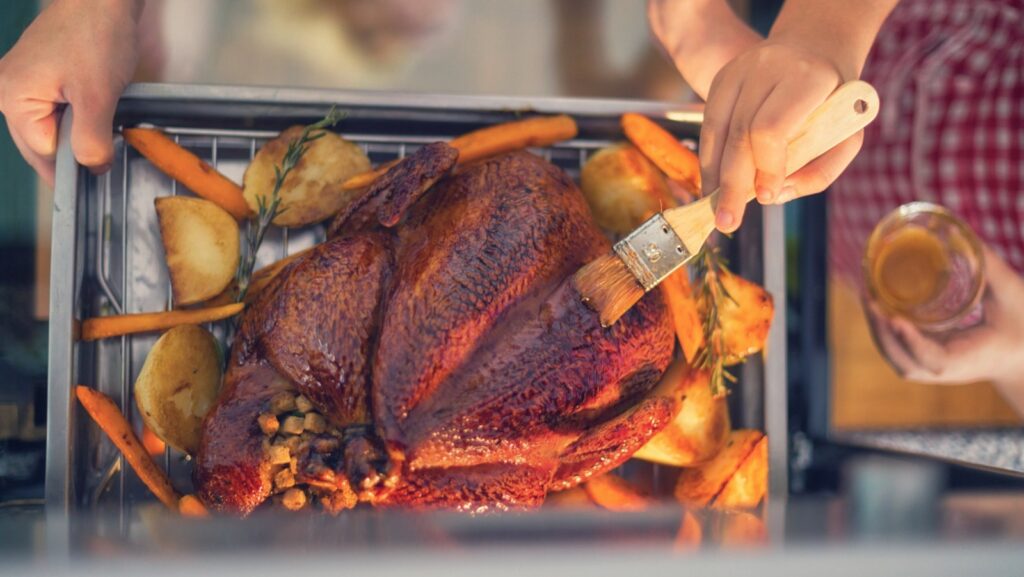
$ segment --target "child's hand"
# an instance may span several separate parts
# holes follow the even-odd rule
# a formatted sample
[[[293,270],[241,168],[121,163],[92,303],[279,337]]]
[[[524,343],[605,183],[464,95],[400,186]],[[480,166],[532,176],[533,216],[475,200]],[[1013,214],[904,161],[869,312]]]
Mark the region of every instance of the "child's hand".
[[[700,155],[704,193],[721,188],[716,217],[717,227],[724,232],[732,232],[740,225],[749,193],[754,190],[759,201],[766,204],[787,201],[797,197],[822,191],[841,173],[857,154],[862,142],[862,133],[850,138],[787,179],[785,170],[787,144],[809,115],[843,82],[856,77],[828,59],[798,45],[769,39],[757,44],[725,65],[716,75],[709,91],[700,140]]]
[[[767,40],[763,40],[734,14],[724,0],[649,0],[648,15],[652,30],[686,80],[707,101],[700,145],[703,189],[707,193],[721,186],[717,218],[718,229],[732,233],[741,223],[748,194],[754,190],[763,203],[777,203],[824,190],[846,167],[860,149],[862,134],[852,137],[787,179],[785,174],[786,144],[807,116],[841,83],[858,77],[878,30],[898,0],[786,0]]]
[[[53,185],[57,127],[62,106],[67,103],[75,111],[70,140],[76,160],[98,172],[108,169],[113,157],[112,124],[117,100],[131,78],[137,61],[137,20],[142,8],[142,0],[55,0],[29,26],[15,45],[0,61],[0,111],[5,116],[12,138],[25,159],[47,183]]]

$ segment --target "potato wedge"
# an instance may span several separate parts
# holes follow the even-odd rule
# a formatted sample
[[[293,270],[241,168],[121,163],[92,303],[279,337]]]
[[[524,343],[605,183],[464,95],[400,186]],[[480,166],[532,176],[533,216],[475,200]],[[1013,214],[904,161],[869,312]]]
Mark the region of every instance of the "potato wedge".
[[[564,509],[585,509],[595,507],[595,503],[581,486],[577,486],[566,490],[554,492],[548,494],[543,506],[547,508]]]
[[[719,493],[764,436],[760,431],[745,429],[732,431],[724,448],[710,461],[698,467],[683,470],[678,478],[675,490],[675,496],[682,504],[700,507],[708,506]]]
[[[602,149],[590,157],[581,172],[581,188],[597,224],[604,229],[618,235],[625,235],[642,223],[646,215],[676,206],[676,202],[669,189],[661,172],[632,145],[623,143]]]
[[[196,198],[177,196],[159,198],[155,200],[161,235],[170,276],[174,303],[179,306],[193,304],[204,301],[222,292],[233,280],[240,258],[239,226],[232,216],[212,202]]]
[[[651,504],[650,498],[623,478],[609,473],[588,480],[583,486],[584,490],[594,503],[605,509],[618,512],[625,511],[641,511],[648,508]]]
[[[198,450],[202,420],[214,404],[221,383],[221,364],[216,342],[210,333],[197,325],[182,325],[171,329],[158,339],[148,355],[134,386],[136,403],[145,425],[167,444],[192,455]]]
[[[762,437],[755,447],[732,476],[715,499],[713,507],[728,509],[750,509],[758,506],[767,492],[768,476],[768,437]]]
[[[725,396],[716,398],[711,393],[709,372],[686,367],[679,379],[679,392],[681,400],[681,409],[672,422],[634,454],[634,458],[671,466],[688,467],[706,462],[722,451],[730,432],[730,420]]]
[[[686,267],[681,267],[658,285],[663,293],[671,315],[678,341],[688,363],[693,363],[699,350],[704,346],[705,339],[702,319],[700,314],[697,300],[694,296]]]
[[[731,298],[725,298],[720,305],[720,318],[724,343],[724,354],[727,364],[734,364],[740,362],[746,357],[763,349],[767,338],[774,312],[773,298],[764,288],[735,274],[723,273],[720,280]]]
[[[683,511],[681,522],[674,541],[673,550],[678,551],[691,551],[699,548],[703,540],[703,529],[700,522],[694,514],[690,511]]]
[[[371,169],[370,161],[362,149],[333,132],[323,131],[320,137],[307,145],[306,152],[286,178],[280,191],[281,203],[273,224],[286,227],[297,227],[319,222],[333,215],[358,196],[359,190],[345,190],[342,185],[348,178]],[[263,145],[247,168],[243,178],[243,193],[250,208],[257,212],[261,196],[269,203],[272,196],[276,177],[274,168],[280,166],[290,143],[298,139],[304,130],[304,126],[294,126],[285,130],[276,138]]]
[[[719,519],[718,542],[723,549],[739,549],[762,546],[768,544],[768,534],[763,519],[752,513],[742,511],[723,513],[723,517]]]

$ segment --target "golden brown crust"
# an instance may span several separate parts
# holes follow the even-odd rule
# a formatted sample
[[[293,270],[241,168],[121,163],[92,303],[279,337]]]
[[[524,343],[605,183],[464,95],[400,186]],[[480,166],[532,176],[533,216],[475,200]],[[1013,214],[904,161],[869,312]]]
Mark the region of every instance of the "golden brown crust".
[[[550,486],[573,477],[600,473],[624,460],[671,419],[675,407],[670,399],[645,398],[669,363],[675,340],[660,292],[650,293],[611,329],[604,329],[573,288],[571,276],[579,266],[610,249],[593,222],[579,190],[563,172],[532,154],[518,152],[484,161],[430,188],[428,202],[412,202],[422,191],[413,186],[411,195],[387,195],[399,208],[366,196],[362,205],[335,221],[345,231],[279,273],[245,315],[225,393],[207,422],[198,481],[203,498],[216,499],[220,508],[245,512],[267,496],[250,436],[263,436],[256,421],[266,403],[267,371],[254,376],[252,366],[273,367],[310,398],[335,425],[346,428],[344,457],[335,452],[322,459],[330,475],[345,475],[362,500],[380,505],[474,509],[480,507],[515,508],[539,506]],[[347,412],[353,399],[363,408],[368,394],[373,426],[354,428],[359,414]],[[392,231],[371,224],[379,213],[404,215],[404,222]],[[414,184],[424,174],[437,174],[411,161],[403,170]],[[245,426],[223,421],[250,419]],[[370,378],[359,379],[370,362]],[[436,168],[448,162],[434,158]],[[210,437],[227,434],[222,442]]]

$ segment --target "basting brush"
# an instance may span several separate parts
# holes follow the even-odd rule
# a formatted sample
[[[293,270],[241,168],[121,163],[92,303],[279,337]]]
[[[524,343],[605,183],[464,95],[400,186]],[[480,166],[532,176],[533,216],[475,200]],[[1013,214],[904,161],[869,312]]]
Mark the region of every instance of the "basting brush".
[[[715,229],[715,214],[719,193],[718,189],[695,202],[656,214],[615,245],[613,251],[583,266],[574,277],[575,286],[585,302],[598,313],[603,326],[611,326],[649,291],[695,256]],[[879,106],[878,95],[872,86],[862,81],[851,81],[840,86],[811,114],[787,146],[786,175],[791,175],[811,161],[864,128],[876,117]],[[756,196],[752,189],[748,194],[747,203]]]

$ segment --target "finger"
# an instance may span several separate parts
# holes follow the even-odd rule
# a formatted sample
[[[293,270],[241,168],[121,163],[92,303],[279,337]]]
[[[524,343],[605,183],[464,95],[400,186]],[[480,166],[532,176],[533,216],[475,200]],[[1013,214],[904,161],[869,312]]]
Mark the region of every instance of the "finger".
[[[719,188],[719,168],[729,125],[742,83],[733,77],[731,69],[727,68],[721,71],[712,83],[705,109],[701,129],[699,155],[701,169],[702,197]]]
[[[787,137],[785,128],[772,119],[773,111],[767,109],[773,100],[778,100],[779,87],[777,86],[768,96],[751,123],[750,132],[750,140],[753,163],[756,171],[754,187],[758,201],[764,204],[771,204],[780,193],[785,178],[786,150]]]
[[[1000,308],[1016,308],[1020,303],[1012,302],[1019,299],[1018,295],[1024,292],[1024,281],[989,245],[982,245],[987,290],[993,302],[989,306]]]
[[[809,163],[786,179],[776,203],[783,203],[800,197],[818,193],[828,188],[849,165],[857,155],[863,143],[863,130],[842,142],[832,149]]]
[[[53,157],[46,157],[34,151],[25,141],[19,132],[15,130],[10,121],[8,121],[8,128],[14,143],[25,160],[48,186],[53,187],[55,179],[55,163]]]
[[[661,43],[664,29],[661,12],[664,8],[663,4],[664,0],[648,0],[647,5],[647,13],[648,23],[652,31]]]
[[[74,115],[71,130],[71,144],[75,157],[79,163],[98,171],[105,171],[113,161],[113,121],[118,95],[108,90],[101,89],[72,94],[68,98]]]
[[[752,120],[750,127],[750,137],[755,166],[757,170],[756,184],[759,202],[772,203],[778,195],[786,177],[787,143],[794,138],[812,112],[821,105],[835,89],[838,79],[820,75],[811,75],[796,82],[786,79],[781,80],[768,95]]]
[[[775,88],[773,84],[763,86],[747,83],[743,87],[734,109],[722,155],[719,180],[720,192],[716,212],[716,226],[723,232],[732,232],[740,225],[750,193],[754,190],[756,171],[752,149],[751,136],[752,123],[760,108]]]
[[[17,133],[20,137],[23,145],[37,156],[50,161],[54,159],[56,152],[57,124],[57,108],[52,102],[34,101],[26,101],[19,104],[18,108],[8,116],[8,125],[12,133]]]
[[[888,325],[886,318],[873,303],[865,303],[864,308],[871,335],[876,346],[883,356],[901,377],[905,377],[923,372],[910,354],[903,346]]]
[[[890,325],[917,363],[931,374],[935,376],[941,376],[947,363],[948,353],[945,346],[927,337],[909,321],[901,318],[896,318],[891,320]]]

